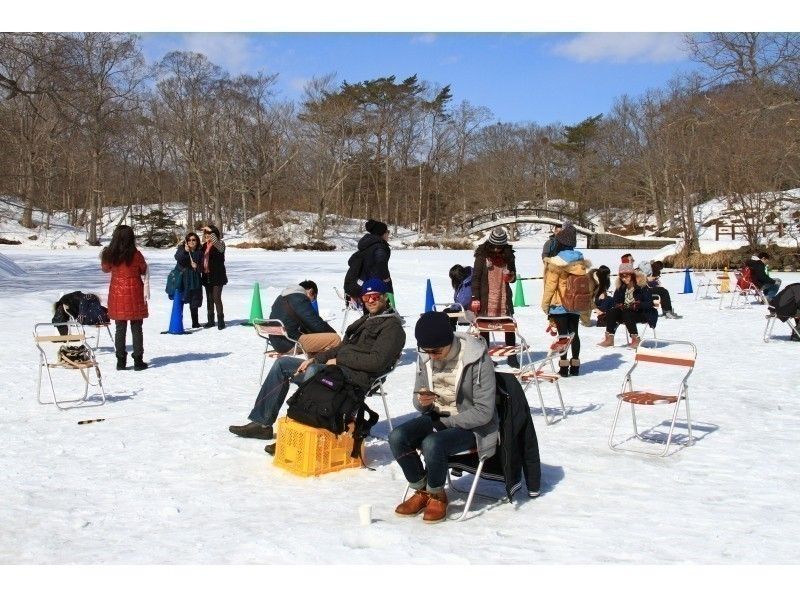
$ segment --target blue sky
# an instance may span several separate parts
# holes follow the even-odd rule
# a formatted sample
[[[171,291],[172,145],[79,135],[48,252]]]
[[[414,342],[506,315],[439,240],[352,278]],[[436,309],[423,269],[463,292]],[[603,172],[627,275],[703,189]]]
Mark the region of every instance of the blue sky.
[[[499,121],[572,124],[592,115],[608,112],[615,98],[625,94],[637,96],[649,88],[662,87],[677,74],[695,66],[687,58],[680,33],[420,33],[143,33],[141,42],[148,62],[155,62],[170,50],[190,50],[200,52],[232,74],[261,70],[279,74],[277,92],[285,99],[300,99],[304,82],[313,77],[335,72],[340,80],[357,81],[391,75],[402,78],[416,73],[420,79],[452,86],[455,103],[465,99],[474,104],[488,107]]]

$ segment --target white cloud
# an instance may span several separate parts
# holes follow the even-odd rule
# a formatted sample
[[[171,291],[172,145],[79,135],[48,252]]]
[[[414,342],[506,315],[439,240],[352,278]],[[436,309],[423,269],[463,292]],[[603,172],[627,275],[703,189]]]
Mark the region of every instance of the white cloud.
[[[437,40],[437,35],[433,33],[425,33],[412,37],[410,41],[413,44],[434,44]]]
[[[582,33],[563,43],[557,45],[553,50],[555,54],[580,62],[599,62],[604,61],[621,63],[630,62],[667,62],[681,60],[686,57],[687,52],[682,34],[678,33]]]
[[[210,61],[224,68],[233,74],[239,74],[248,70],[253,54],[250,38],[246,34],[230,33],[188,33],[180,35],[183,49],[204,54]]]

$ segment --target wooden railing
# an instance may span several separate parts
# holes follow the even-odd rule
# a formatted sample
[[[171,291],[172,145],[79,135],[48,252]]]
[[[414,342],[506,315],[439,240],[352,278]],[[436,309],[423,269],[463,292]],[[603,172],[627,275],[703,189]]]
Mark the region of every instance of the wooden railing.
[[[565,220],[571,220],[576,226],[595,232],[595,224],[581,219],[577,219],[573,217],[558,211],[541,208],[512,208],[498,210],[477,215],[462,222],[461,226],[463,230],[468,230],[480,225],[510,218],[514,218],[515,220],[531,218],[549,218],[562,222]]]

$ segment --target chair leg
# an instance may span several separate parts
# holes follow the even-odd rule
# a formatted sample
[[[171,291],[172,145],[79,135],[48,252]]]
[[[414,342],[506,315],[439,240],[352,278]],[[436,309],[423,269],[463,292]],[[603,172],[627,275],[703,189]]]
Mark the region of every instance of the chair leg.
[[[385,412],[387,420],[390,430],[390,432],[393,431],[393,426],[391,417],[389,412],[387,399],[386,398],[386,394],[384,390],[382,383],[379,387],[379,389],[384,407]]]

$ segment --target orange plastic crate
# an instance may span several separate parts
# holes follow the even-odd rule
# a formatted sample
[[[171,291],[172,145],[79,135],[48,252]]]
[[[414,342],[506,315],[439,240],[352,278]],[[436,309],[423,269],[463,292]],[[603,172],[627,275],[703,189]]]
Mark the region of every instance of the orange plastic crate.
[[[302,476],[314,476],[326,473],[360,466],[360,459],[350,457],[353,447],[353,438],[349,431],[337,436],[325,429],[313,428],[284,417],[278,420],[276,449],[273,464],[292,473]]]

